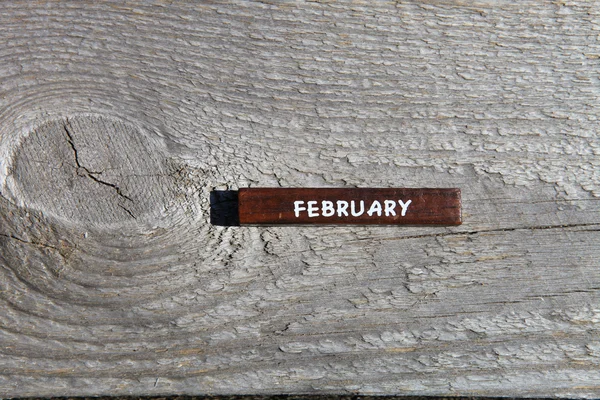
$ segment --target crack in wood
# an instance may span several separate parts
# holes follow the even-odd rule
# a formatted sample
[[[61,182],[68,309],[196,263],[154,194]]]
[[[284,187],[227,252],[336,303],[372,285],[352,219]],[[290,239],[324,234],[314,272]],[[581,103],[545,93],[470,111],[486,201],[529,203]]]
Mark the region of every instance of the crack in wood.
[[[81,170],[85,171],[85,176],[98,183],[112,188],[116,191],[117,195],[133,203],[133,199],[123,193],[121,189],[118,185],[102,180],[93,175],[98,174],[102,174],[102,171],[92,171],[87,168],[80,163],[79,158],[78,152],[74,143],[73,136],[69,128],[70,123],[68,117],[63,123],[64,131],[67,137],[66,138],[73,152],[76,165],[76,170],[79,176],[79,171]],[[132,218],[136,219],[133,213],[129,209],[119,203],[118,206],[127,212]]]
[[[532,226],[492,229],[468,231],[446,232],[417,235],[404,236],[389,238],[381,238],[377,240],[393,241],[394,240],[416,239],[434,237],[444,237],[466,235],[474,235],[488,233],[508,232],[524,230],[546,230],[559,229],[572,228],[596,226],[600,226],[598,223],[585,223],[581,224],[570,224],[550,225]],[[599,229],[592,229],[580,230],[583,231],[600,231],[600,227]],[[370,240],[370,238],[362,238],[358,241],[366,240]]]
[[[30,241],[23,239],[13,235],[0,233],[0,236],[15,240],[23,243],[40,247],[51,249],[60,253],[60,249],[57,248],[53,246],[38,242]]]

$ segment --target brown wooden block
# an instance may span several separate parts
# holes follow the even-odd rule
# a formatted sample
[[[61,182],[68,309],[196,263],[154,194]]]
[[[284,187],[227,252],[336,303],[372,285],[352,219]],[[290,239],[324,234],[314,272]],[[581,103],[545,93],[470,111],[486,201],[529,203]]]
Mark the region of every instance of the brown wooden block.
[[[381,224],[424,225],[461,225],[461,200],[460,189],[420,188],[244,188],[239,190],[239,220],[241,225],[254,224]]]

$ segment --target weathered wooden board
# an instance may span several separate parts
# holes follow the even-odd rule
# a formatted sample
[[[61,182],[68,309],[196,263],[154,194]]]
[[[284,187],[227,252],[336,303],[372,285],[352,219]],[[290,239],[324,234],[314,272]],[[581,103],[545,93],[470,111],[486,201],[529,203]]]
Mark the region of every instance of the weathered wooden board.
[[[0,396],[209,393],[328,393],[600,397],[600,146],[599,133],[600,3],[593,1],[433,1],[394,2],[226,3],[3,1],[0,15]],[[463,225],[454,227],[224,227],[210,224],[210,191],[257,187],[456,187],[462,189]]]

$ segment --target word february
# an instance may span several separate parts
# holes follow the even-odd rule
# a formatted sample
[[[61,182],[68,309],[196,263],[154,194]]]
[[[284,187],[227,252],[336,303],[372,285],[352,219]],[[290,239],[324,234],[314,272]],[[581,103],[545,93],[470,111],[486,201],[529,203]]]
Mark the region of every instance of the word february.
[[[331,217],[335,215],[339,217],[359,217],[365,213],[365,200],[358,201],[352,200],[350,202],[343,200],[332,201],[326,200],[322,200],[320,210],[318,206],[319,202],[314,200],[306,202],[306,208],[304,200],[294,201],[294,212],[297,219],[302,211],[306,211],[309,218],[317,217],[321,215],[324,217]],[[383,207],[381,201],[374,200],[371,204],[367,212],[368,216],[376,215],[381,217],[383,213],[387,217],[397,215],[395,209],[398,204],[401,208],[400,215],[404,217],[412,200],[403,201],[401,200],[396,201],[387,199],[383,201]],[[350,207],[350,216],[348,210]],[[356,203],[360,204],[358,207]]]
[[[245,188],[238,191],[238,199],[239,221],[241,225],[308,224],[369,224],[392,225],[400,224],[417,225],[461,225],[461,201],[459,189],[424,188],[420,189],[406,188]]]

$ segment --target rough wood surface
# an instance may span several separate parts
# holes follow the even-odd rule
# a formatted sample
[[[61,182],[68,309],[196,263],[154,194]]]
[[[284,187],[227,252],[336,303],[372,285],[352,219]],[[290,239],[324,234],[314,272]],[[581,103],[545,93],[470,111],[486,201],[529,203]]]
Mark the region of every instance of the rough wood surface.
[[[600,397],[600,147],[598,121],[600,106],[600,7],[598,1],[431,1],[392,2],[226,3],[3,1],[0,7],[0,396],[246,393],[326,393]],[[222,227],[209,224],[209,192],[250,186],[343,187],[461,187],[464,225],[456,227]]]

